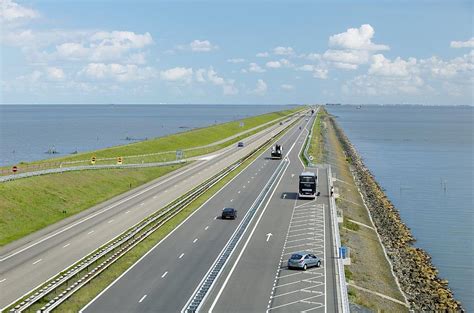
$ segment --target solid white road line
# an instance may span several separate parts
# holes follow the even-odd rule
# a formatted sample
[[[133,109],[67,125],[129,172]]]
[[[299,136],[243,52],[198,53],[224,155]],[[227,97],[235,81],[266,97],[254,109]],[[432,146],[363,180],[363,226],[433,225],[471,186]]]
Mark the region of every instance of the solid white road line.
[[[141,303],[147,296],[146,294],[137,302]]]
[[[40,259],[32,263],[34,265],[42,261],[42,259]]]
[[[163,278],[168,274],[168,271],[164,272],[164,274],[160,277]]]

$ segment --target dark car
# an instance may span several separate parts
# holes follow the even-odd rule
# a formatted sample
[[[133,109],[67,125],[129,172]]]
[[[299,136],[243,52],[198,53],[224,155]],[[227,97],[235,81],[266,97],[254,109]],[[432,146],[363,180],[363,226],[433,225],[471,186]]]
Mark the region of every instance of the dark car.
[[[244,143],[242,142],[238,142],[238,145],[236,146],[240,147],[244,147]]]
[[[221,219],[236,219],[237,217],[237,210],[233,208],[224,208],[222,211]]]

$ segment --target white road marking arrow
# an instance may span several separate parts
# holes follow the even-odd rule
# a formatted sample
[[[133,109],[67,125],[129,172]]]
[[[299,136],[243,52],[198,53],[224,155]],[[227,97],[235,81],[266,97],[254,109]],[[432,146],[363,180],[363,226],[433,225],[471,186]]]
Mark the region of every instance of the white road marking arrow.
[[[296,174],[291,174],[292,179],[295,175]]]
[[[270,241],[269,240],[272,235],[273,234],[269,233],[265,236],[267,236],[266,242]]]
[[[287,194],[285,194],[287,193],[283,194],[283,199],[286,199]]]

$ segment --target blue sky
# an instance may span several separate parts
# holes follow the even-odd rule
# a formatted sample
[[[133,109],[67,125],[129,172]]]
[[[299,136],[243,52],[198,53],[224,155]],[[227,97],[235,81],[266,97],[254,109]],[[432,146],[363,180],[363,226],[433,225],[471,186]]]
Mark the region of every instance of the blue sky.
[[[1,0],[1,103],[232,103],[241,104],[334,103],[417,103],[441,105],[473,104],[474,61],[473,10],[471,1],[166,1],[23,1]]]

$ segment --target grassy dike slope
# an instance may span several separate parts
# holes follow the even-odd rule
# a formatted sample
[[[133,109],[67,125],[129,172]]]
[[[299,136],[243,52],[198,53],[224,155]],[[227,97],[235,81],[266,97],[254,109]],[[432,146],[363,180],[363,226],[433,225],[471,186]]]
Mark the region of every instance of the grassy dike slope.
[[[130,189],[130,183],[134,187],[144,184],[177,169],[179,165],[154,168],[120,169],[70,172],[40,176],[0,183],[0,247],[12,242],[45,227],[114,197]],[[232,122],[159,138],[143,142],[102,150],[95,152],[97,156],[111,156],[114,149],[118,150],[122,153],[130,153],[143,154],[158,148],[170,150],[180,148],[184,145],[191,146],[201,146],[230,136],[243,131],[243,128],[251,128],[292,113],[300,108],[267,114],[244,119],[245,127],[239,127],[240,121]]]

